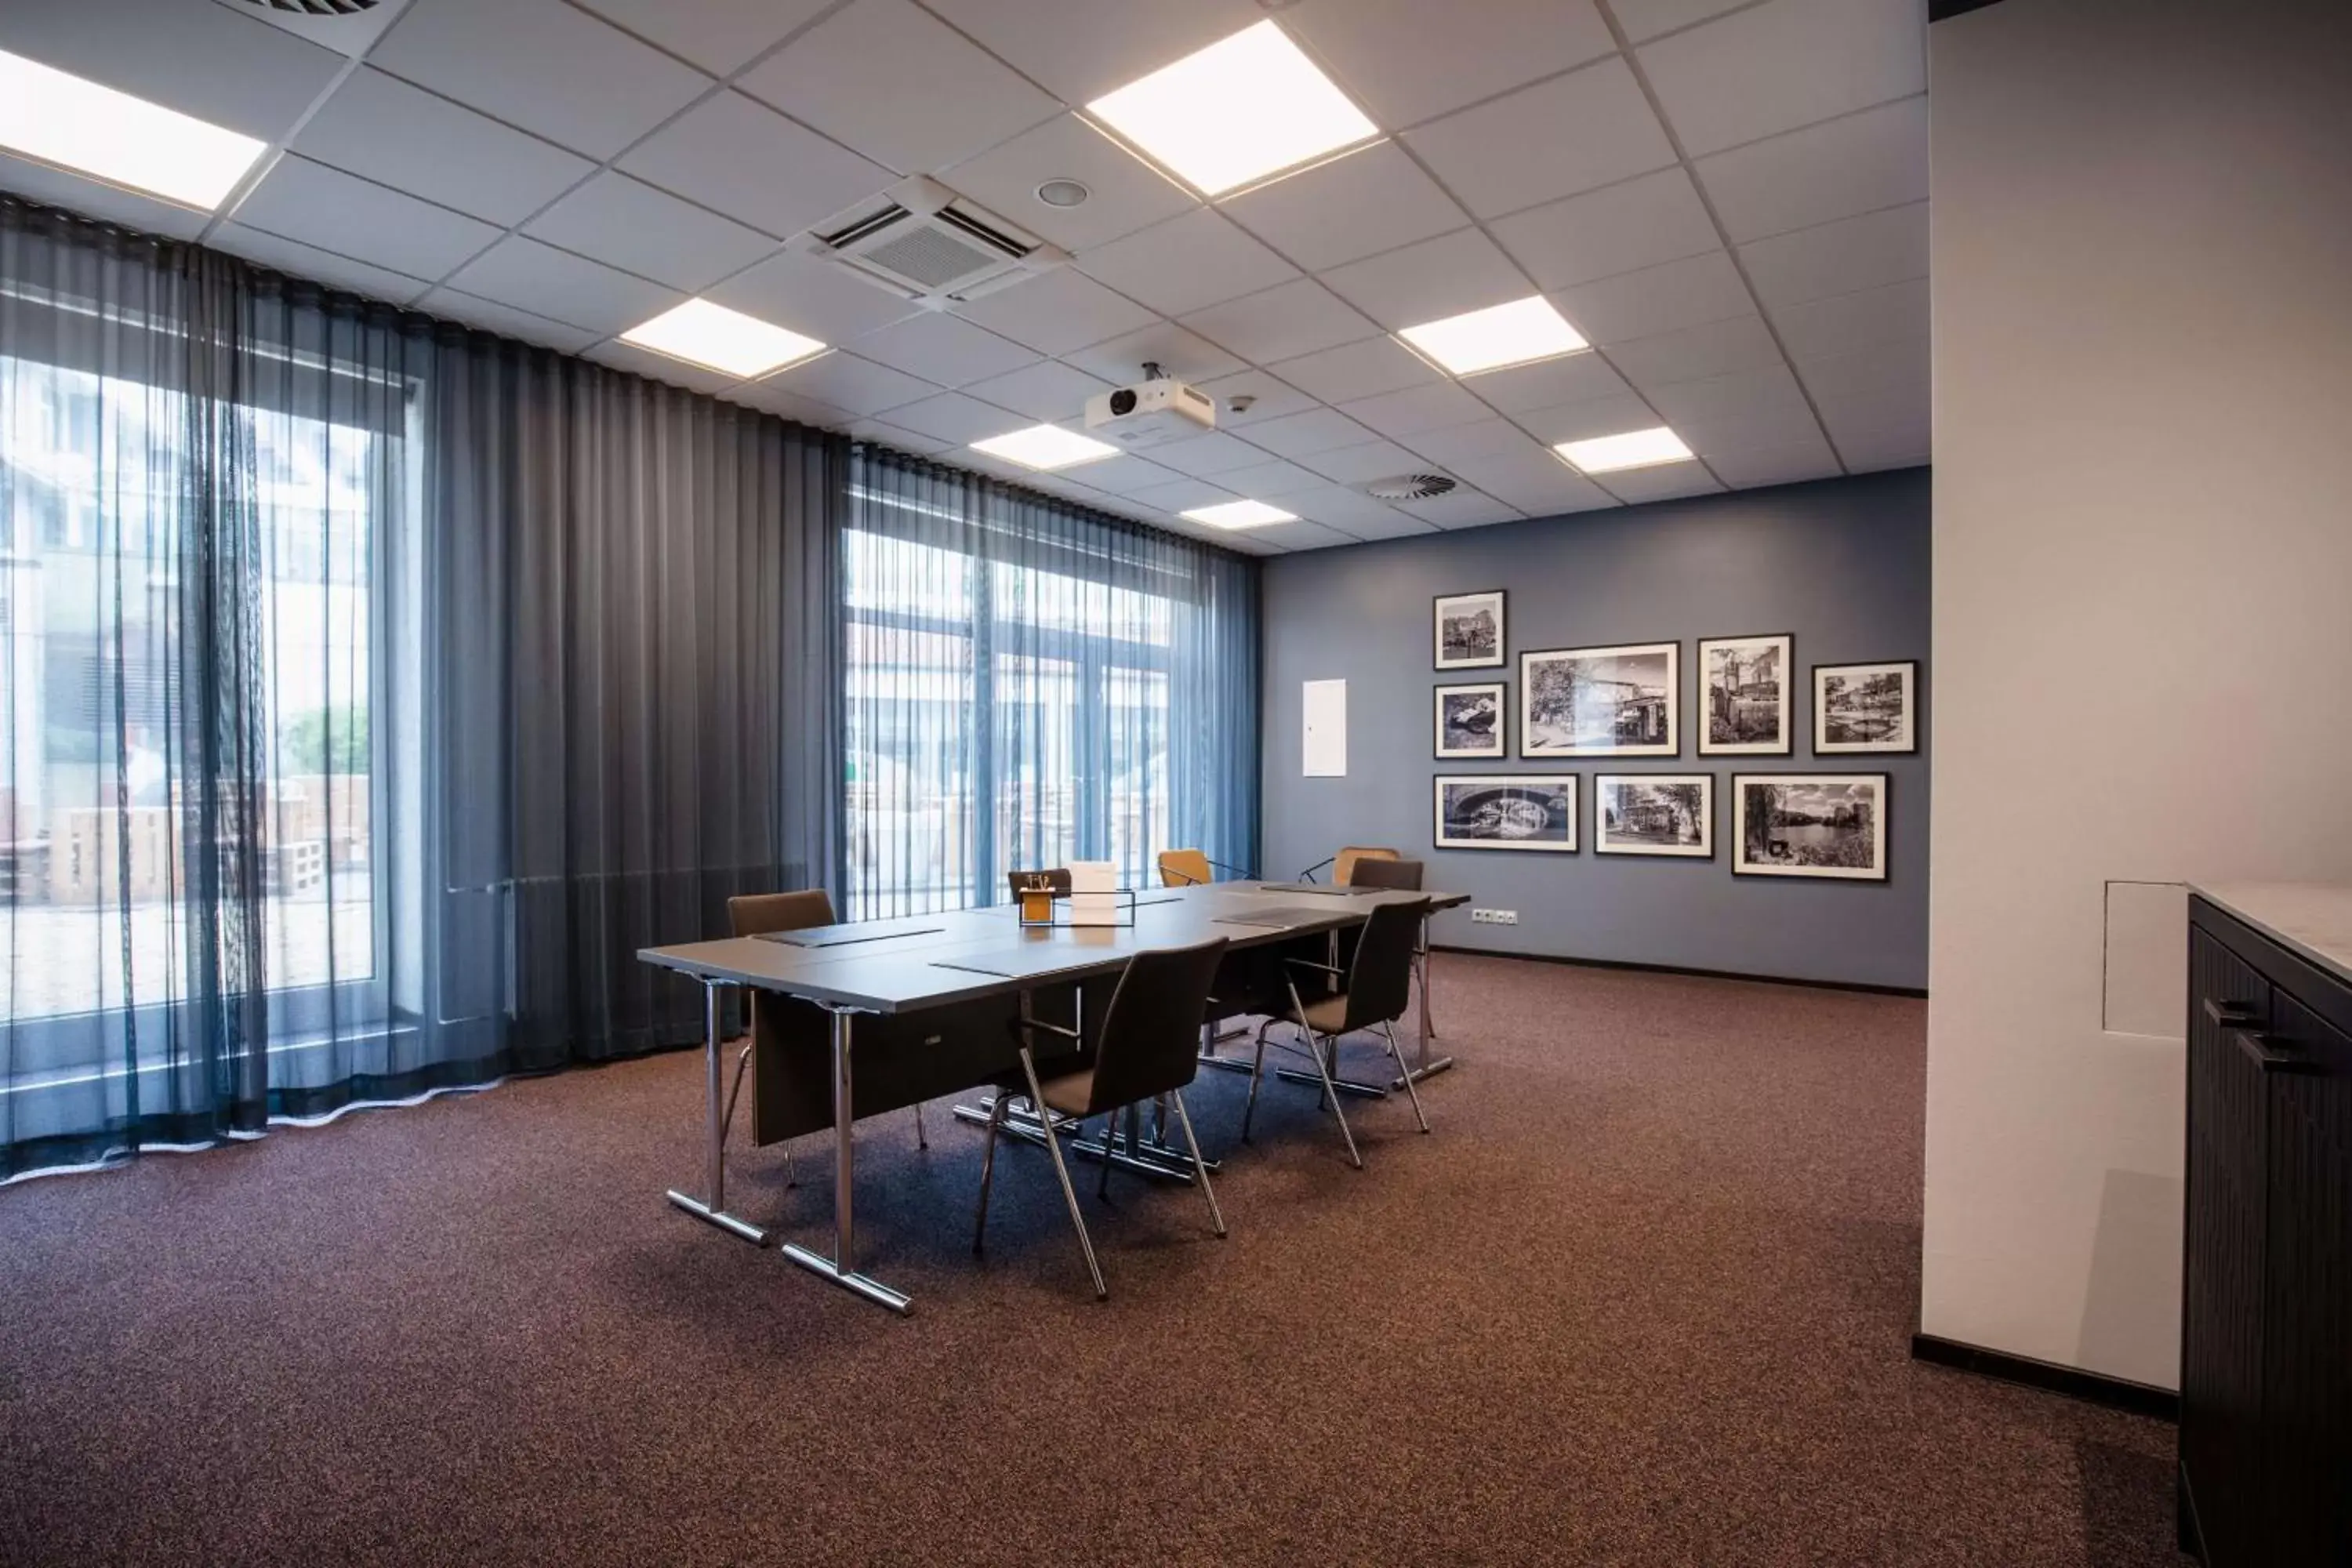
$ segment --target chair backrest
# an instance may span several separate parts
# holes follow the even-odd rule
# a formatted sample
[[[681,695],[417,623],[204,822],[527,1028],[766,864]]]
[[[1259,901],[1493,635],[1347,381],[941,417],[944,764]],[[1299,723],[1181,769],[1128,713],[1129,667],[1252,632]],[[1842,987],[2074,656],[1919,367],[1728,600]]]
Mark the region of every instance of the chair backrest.
[[[1199,849],[1184,848],[1161,851],[1156,859],[1165,887],[1179,887],[1208,884],[1213,880],[1212,865],[1204,853]]]
[[[1229,942],[1221,936],[1192,946],[1139,952],[1129,960],[1104,1015],[1097,1043],[1089,1113],[1104,1111],[1190,1084],[1197,1073],[1202,1028],[1216,973]]]
[[[1347,983],[1344,1030],[1351,1031],[1391,1021],[1402,1015],[1409,1002],[1411,969],[1421,927],[1431,905],[1426,900],[1381,903],[1370,910],[1357,943]]]
[[[1349,886],[1401,890],[1419,891],[1423,884],[1423,862],[1418,859],[1396,859],[1366,858],[1358,860],[1352,868]]]
[[[828,892],[822,888],[768,894],[731,896],[728,907],[732,934],[738,938],[827,926],[835,923],[834,908]]]
[[[1037,890],[1041,886],[1058,895],[1067,895],[1071,889],[1071,873],[1065,867],[1038,870],[1012,870],[1007,873],[1009,890],[1016,902],[1023,892]]]
[[[1401,858],[1401,852],[1393,847],[1350,846],[1339,850],[1334,859],[1332,875],[1334,885],[1353,885],[1354,871],[1360,863],[1370,860],[1394,860]]]

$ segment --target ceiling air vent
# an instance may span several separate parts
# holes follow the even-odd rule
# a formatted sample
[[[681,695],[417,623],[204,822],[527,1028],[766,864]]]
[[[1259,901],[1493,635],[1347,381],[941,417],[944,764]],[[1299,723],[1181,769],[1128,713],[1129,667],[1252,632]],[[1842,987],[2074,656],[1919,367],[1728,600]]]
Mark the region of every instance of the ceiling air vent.
[[[247,0],[247,3],[264,9],[298,15],[319,16],[348,16],[373,9],[380,0]]]
[[[910,300],[942,304],[970,300],[1066,261],[1067,254],[975,205],[935,181],[917,176],[822,226],[801,243],[806,250],[833,258],[869,282]]]
[[[1357,487],[1361,492],[1376,499],[1390,501],[1409,501],[1431,499],[1450,493],[1457,488],[1457,482],[1450,477],[1432,471],[1402,475],[1365,481]]]

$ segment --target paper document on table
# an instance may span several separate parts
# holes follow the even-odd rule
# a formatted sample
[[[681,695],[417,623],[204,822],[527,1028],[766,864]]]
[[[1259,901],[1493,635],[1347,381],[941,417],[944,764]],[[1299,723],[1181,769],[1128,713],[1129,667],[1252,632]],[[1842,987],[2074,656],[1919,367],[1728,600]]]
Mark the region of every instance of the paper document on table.
[[[1075,926],[1105,926],[1118,923],[1116,892],[1117,885],[1115,866],[1109,861],[1072,861],[1069,866],[1071,892],[1069,923]]]

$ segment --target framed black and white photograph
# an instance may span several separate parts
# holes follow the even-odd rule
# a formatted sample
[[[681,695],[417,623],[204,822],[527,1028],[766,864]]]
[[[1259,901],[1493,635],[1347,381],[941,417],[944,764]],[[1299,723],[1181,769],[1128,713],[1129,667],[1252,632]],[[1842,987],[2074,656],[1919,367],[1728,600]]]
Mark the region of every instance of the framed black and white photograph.
[[[1814,750],[1818,754],[1908,753],[1917,751],[1916,661],[1893,661],[1881,663],[1817,666],[1814,669]]]
[[[1696,750],[1702,754],[1788,754],[1792,749],[1790,700],[1792,638],[1787,635],[1701,639],[1697,644],[1701,707]]]
[[[1734,873],[1747,875],[1886,880],[1887,774],[1749,774],[1734,776]]]
[[[1471,759],[1499,759],[1507,755],[1506,732],[1507,687],[1502,682],[1438,687],[1434,689],[1434,755],[1437,760]]]
[[[1506,592],[1499,589],[1436,597],[1433,602],[1434,664],[1438,669],[1499,668],[1506,664]]]
[[[1713,854],[1712,830],[1714,798],[1712,775],[1602,774],[1594,777],[1594,853],[1709,858]]]
[[[1667,643],[1526,652],[1520,656],[1520,755],[1525,758],[1601,756],[1672,756],[1677,754],[1678,643]]]
[[[1576,848],[1576,779],[1574,775],[1469,775],[1435,777],[1433,841],[1438,848],[1507,849],[1570,852]]]

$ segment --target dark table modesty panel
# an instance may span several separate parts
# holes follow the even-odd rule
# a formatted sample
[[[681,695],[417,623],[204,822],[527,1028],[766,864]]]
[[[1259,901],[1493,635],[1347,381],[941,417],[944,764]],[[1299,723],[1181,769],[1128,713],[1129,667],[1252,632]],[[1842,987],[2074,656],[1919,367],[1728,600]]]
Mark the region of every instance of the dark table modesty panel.
[[[855,1269],[853,1121],[1000,1079],[1018,1068],[1016,1022],[1028,1016],[1087,1029],[1133,952],[1225,938],[1231,944],[1215,983],[1215,1018],[1287,1013],[1286,956],[1324,958],[1380,904],[1426,900],[1438,910],[1468,902],[1468,894],[1399,891],[1303,900],[1298,888],[1223,883],[1158,892],[1136,909],[1133,926],[1027,928],[1009,906],[864,923],[860,940],[810,946],[745,937],[640,951],[641,961],[696,978],[706,987],[706,1195],[668,1194],[675,1205],[738,1237],[764,1246],[767,1233],[725,1209],[723,1148],[733,1105],[723,1083],[725,994],[740,986],[762,994],[753,1089],[752,1139],[762,1144],[831,1127],[835,1133],[835,1238],[831,1258],[789,1243],[781,1249],[790,1260],[892,1310],[909,1310],[909,1298]],[[1425,970],[1420,996],[1423,1071],[1430,1032]]]

